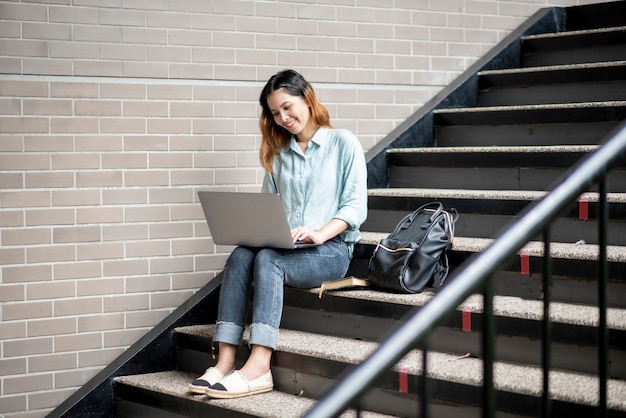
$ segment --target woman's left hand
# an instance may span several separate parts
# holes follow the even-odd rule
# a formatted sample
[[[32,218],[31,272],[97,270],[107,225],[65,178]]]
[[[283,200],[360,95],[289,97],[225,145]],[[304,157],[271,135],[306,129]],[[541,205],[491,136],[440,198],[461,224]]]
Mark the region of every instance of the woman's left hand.
[[[291,230],[291,235],[294,242],[301,241],[299,242],[309,243],[322,244],[325,242],[325,238],[323,234],[319,231],[314,231],[306,227],[299,227]]]

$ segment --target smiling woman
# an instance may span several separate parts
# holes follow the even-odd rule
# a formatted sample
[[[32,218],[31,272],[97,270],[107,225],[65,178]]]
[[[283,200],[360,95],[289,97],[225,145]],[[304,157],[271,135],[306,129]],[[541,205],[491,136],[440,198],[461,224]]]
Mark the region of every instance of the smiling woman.
[[[328,111],[317,99],[315,91],[309,82],[305,80],[303,76],[294,70],[284,70],[271,77],[261,93],[260,102],[262,109],[259,125],[264,138],[260,151],[261,164],[267,172],[273,173],[273,159],[277,152],[286,146],[291,136],[295,136],[302,149],[306,151],[309,141],[319,127],[333,129]]]
[[[262,188],[263,193],[279,193],[287,216],[293,240],[321,245],[301,249],[283,250],[268,248],[237,247],[227,260],[221,289],[215,338],[219,345],[219,357],[216,365],[207,369],[205,374],[192,382],[189,391],[215,398],[231,398],[271,391],[274,385],[269,362],[276,346],[283,307],[283,285],[305,288],[319,287],[323,282],[341,280],[347,271],[354,245],[360,238],[359,227],[366,218],[367,206],[366,166],[363,150],[355,135],[344,129],[332,129],[328,112],[318,101],[311,85],[299,73],[287,69],[271,77],[261,93],[260,102],[263,110],[260,119],[262,142],[260,157],[262,165],[266,171]],[[254,283],[254,296],[250,334],[251,355],[240,370],[234,371],[236,349],[242,340],[249,296]]]
[[[267,98],[267,102],[276,124],[283,127],[297,138],[296,140],[303,151],[306,151],[309,141],[317,129],[317,126],[313,120],[309,118],[310,113],[309,106],[305,99],[299,96],[294,96],[282,88],[270,94]]]

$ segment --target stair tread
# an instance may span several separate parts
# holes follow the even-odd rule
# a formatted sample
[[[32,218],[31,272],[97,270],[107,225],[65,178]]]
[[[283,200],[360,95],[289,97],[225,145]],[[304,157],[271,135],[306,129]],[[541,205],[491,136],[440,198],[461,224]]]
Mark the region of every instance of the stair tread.
[[[590,29],[571,31],[545,33],[541,34],[529,35],[522,37],[522,40],[545,39],[551,38],[574,37],[584,35],[609,33],[626,31],[626,26],[615,26],[604,28]]]
[[[597,260],[598,256],[598,245],[590,244],[562,243],[554,242],[550,245],[552,258],[593,260]],[[483,251],[496,240],[495,239],[456,236],[452,244],[452,250],[456,251],[479,252]],[[626,246],[607,246],[607,257],[608,261],[617,262],[626,262]],[[360,243],[365,244],[376,245],[380,239],[388,237],[389,233],[361,231],[361,239]],[[524,246],[522,250],[527,252],[530,257],[542,257],[544,252],[544,246],[543,242],[537,241],[531,241]]]
[[[280,329],[277,350],[352,364],[359,364],[364,360],[378,347],[378,343],[374,342],[304,332],[294,330]],[[450,354],[430,351],[428,355],[428,373],[430,378],[474,386],[480,386],[482,382],[482,359],[466,357],[464,352]],[[540,396],[542,375],[540,367],[526,366],[496,361],[494,365],[494,384],[496,389],[531,396]],[[595,391],[590,391],[589,387],[597,386],[597,378],[579,373],[552,370],[550,380],[553,399],[592,405],[598,400]],[[626,381],[608,379],[609,405],[612,409],[626,410]],[[395,371],[403,370],[412,375],[419,375],[422,370],[421,350],[412,350],[391,369]],[[177,332],[189,333],[209,338],[213,335],[214,325],[197,326],[178,328]],[[248,329],[243,341],[248,338]]]
[[[622,67],[626,66],[626,61],[607,61],[605,62],[582,63],[578,64],[566,64],[547,66],[525,67],[495,70],[486,70],[478,72],[478,76],[501,75],[535,73],[545,73],[547,74],[564,71],[591,69],[597,69],[618,67]]]
[[[544,197],[548,192],[543,191],[523,190],[482,190],[460,189],[438,189],[416,188],[387,188],[385,189],[368,189],[368,196],[377,197],[421,197],[444,198],[469,199],[476,199],[536,201]],[[608,203],[626,203],[626,193],[607,193],[606,198]],[[590,202],[598,202],[600,197],[599,193],[591,192],[586,192],[581,195],[581,199],[585,199]]]
[[[538,153],[553,152],[566,153],[573,152],[577,153],[586,152],[592,152],[598,150],[600,145],[549,145],[547,146],[460,146],[440,147],[434,146],[430,147],[410,148],[394,148],[386,150],[387,154],[400,153],[486,153],[491,154],[505,152],[528,153]]]
[[[509,134],[516,138],[515,144],[538,145],[547,143],[556,144],[596,144],[604,135],[585,138],[591,131],[598,132],[612,129],[615,125],[623,120],[626,114],[626,100],[609,100],[607,101],[586,101],[563,103],[546,103],[495,105],[490,105],[471,107],[455,107],[433,110],[434,122],[437,128],[436,139],[437,143],[446,143],[451,135],[461,144],[481,143],[481,145],[502,143],[506,138],[493,137],[486,134],[491,130],[512,130]],[[584,127],[579,136],[571,138],[568,130],[562,131],[563,124],[567,124]],[[558,133],[557,137],[544,138],[538,134],[545,130],[549,131],[548,127]],[[468,126],[488,131],[481,134],[482,142],[475,136],[479,133],[465,131]],[[451,128],[463,129],[463,136],[455,137],[452,132],[445,132]]]
[[[499,112],[527,111],[534,110],[550,110],[573,109],[592,109],[610,107],[622,107],[626,106],[626,101],[603,101],[599,102],[589,102],[537,104],[521,105],[499,106],[468,107],[458,108],[450,108],[434,110],[433,114],[469,114],[476,113]]]
[[[482,71],[478,73],[478,98],[477,107],[500,105],[513,105],[551,103],[584,102],[594,102],[623,99],[626,88],[626,61],[622,60],[588,63],[546,64],[538,63],[533,66]]]
[[[315,401],[304,397],[292,395],[278,391],[274,391],[247,397],[227,400],[211,399],[201,395],[193,395],[188,392],[188,384],[198,376],[191,373],[176,371],[167,371],[147,374],[123,376],[115,378],[116,382],[152,391],[182,398],[195,402],[205,403],[224,408],[261,417],[274,417],[279,418],[300,417],[312,406]],[[364,411],[361,416],[375,418],[391,417],[388,415]],[[346,412],[340,417],[355,417],[355,412]]]

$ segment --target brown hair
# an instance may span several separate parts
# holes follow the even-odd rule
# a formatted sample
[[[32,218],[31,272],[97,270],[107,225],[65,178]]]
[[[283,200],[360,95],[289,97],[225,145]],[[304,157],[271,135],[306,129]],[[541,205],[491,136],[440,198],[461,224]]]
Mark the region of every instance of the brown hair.
[[[272,93],[279,89],[284,88],[290,95],[302,97],[309,106],[311,117],[318,127],[332,128],[328,111],[318,100],[314,90],[310,83],[304,79],[302,75],[293,70],[283,70],[270,78],[263,89],[260,96],[259,100],[262,110],[259,122],[262,139],[259,154],[261,165],[268,173],[273,173],[273,158],[281,152],[283,148],[287,145],[291,137],[291,133],[281,126],[277,125],[267,103],[267,97]]]

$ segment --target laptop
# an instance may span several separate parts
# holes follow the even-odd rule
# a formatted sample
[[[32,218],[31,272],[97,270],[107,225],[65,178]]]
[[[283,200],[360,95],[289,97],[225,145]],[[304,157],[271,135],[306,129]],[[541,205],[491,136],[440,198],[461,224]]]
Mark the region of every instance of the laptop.
[[[293,243],[286,215],[279,194],[263,193],[229,192],[211,191],[199,191],[198,195],[214,242],[219,245],[226,245],[288,249],[302,248],[320,245],[312,243]]]

